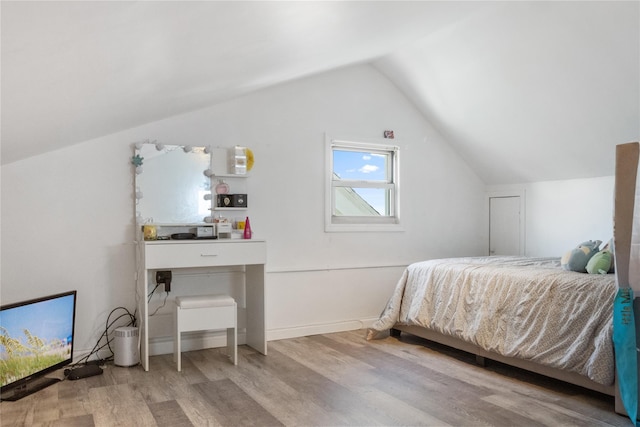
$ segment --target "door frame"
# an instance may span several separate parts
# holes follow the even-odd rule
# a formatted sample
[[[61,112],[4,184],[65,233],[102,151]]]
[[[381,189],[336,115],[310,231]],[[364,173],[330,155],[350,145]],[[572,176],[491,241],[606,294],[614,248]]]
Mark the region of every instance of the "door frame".
[[[490,199],[500,197],[520,197],[520,224],[519,231],[520,235],[519,256],[525,256],[526,240],[526,222],[525,224],[526,216],[526,199],[525,201],[526,192],[524,187],[514,187],[510,188],[489,190],[485,192],[485,203],[486,221],[485,221],[487,233],[486,254],[490,255]]]

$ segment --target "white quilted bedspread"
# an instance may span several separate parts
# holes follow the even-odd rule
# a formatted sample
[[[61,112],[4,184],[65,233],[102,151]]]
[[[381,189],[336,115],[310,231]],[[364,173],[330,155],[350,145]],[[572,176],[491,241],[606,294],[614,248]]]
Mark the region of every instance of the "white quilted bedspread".
[[[377,332],[387,330],[397,323],[420,326],[473,343],[486,350],[581,374],[600,384],[609,385],[614,382],[614,360],[612,338],[612,308],[616,290],[615,275],[592,275],[561,270],[559,258],[476,257],[433,260],[412,264],[405,270],[380,318],[368,333],[371,339]]]

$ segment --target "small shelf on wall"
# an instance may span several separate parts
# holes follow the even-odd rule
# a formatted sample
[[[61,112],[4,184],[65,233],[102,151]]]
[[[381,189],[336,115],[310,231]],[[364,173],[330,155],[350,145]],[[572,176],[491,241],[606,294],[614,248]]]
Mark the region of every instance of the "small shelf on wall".
[[[250,176],[246,174],[225,174],[213,173],[211,176],[212,179],[217,178],[247,178]]]
[[[211,210],[216,211],[243,211],[248,209],[248,207],[215,207]]]

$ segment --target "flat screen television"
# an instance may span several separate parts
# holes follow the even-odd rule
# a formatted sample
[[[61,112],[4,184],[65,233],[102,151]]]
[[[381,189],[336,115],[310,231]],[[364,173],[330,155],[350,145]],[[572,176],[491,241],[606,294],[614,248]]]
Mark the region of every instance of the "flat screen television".
[[[46,375],[72,362],[76,305],[76,290],[6,305],[0,306],[0,400],[17,400],[61,380]]]

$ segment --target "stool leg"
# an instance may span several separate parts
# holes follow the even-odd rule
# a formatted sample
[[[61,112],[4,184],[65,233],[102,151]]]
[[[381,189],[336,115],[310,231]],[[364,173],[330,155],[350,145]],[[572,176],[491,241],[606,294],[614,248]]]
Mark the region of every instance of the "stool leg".
[[[234,316],[233,327],[231,328],[227,328],[227,340],[228,354],[232,361],[234,365],[237,365],[238,360],[237,355],[237,304],[234,303],[233,318]]]
[[[181,370],[181,343],[180,320],[180,308],[176,308],[175,324],[174,347],[174,359],[177,365],[177,371],[180,372]]]
[[[237,365],[237,330],[236,326],[231,328],[227,328],[227,353],[234,365]]]

